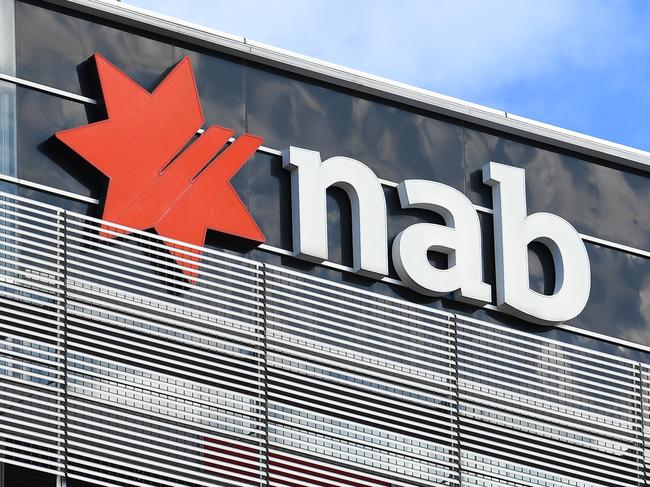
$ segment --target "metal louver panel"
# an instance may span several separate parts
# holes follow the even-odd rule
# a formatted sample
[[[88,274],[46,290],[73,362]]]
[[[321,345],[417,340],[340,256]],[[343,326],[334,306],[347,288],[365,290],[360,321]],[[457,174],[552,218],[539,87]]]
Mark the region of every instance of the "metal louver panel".
[[[68,474],[73,477],[148,485],[214,485],[217,479],[232,485],[260,485],[264,452],[264,419],[261,295],[261,270],[257,264],[214,252],[203,256],[202,274],[195,284],[190,285],[160,239],[141,234],[124,236],[120,228],[103,227],[102,232],[119,238],[109,239],[97,233],[97,222],[71,216],[67,222],[68,392]],[[254,460],[234,473],[231,465],[238,460],[243,447]],[[221,444],[219,454],[206,458],[209,445]]]
[[[456,437],[453,347],[449,316],[425,308],[371,295],[347,286],[342,286],[269,265],[266,275],[266,292],[269,410],[269,441],[272,451],[305,454],[305,461],[334,462],[361,468],[369,475],[384,475],[386,480],[367,480],[367,485],[448,485],[458,482],[455,463],[458,453]],[[290,475],[286,483],[280,476],[280,467],[273,465],[271,485],[290,485],[293,480]],[[318,477],[318,467],[302,469]]]
[[[644,485],[650,485],[650,364],[639,364],[638,367],[640,377],[642,409],[641,423],[643,431],[643,441],[644,473]]]
[[[423,486],[609,487],[646,485],[650,426],[650,366],[530,333],[448,313],[221,252],[203,249],[199,278],[191,284],[169,251],[169,240],[144,232],[125,233],[124,228],[10,194],[0,193],[0,460],[106,486],[177,486],[370,487]]]
[[[469,485],[482,485],[468,479],[487,477],[498,484],[511,479],[520,479],[518,485],[541,485],[574,486],[578,485],[627,486],[643,485],[643,441],[639,419],[641,414],[640,387],[634,362],[586,349],[477,321],[457,317],[458,373],[460,404],[459,417],[463,449],[462,468],[467,474]]]
[[[28,200],[17,201],[10,195],[0,194],[0,460],[56,474],[62,471],[64,460],[64,390],[65,374],[64,351],[64,294],[62,277],[65,263],[63,249],[63,212],[57,208],[33,203]]]

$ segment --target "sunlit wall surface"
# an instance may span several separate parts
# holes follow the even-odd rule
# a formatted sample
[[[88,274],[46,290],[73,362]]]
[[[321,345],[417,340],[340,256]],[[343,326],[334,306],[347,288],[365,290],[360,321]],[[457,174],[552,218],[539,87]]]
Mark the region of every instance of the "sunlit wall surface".
[[[106,486],[547,486],[646,486],[650,382],[650,362],[643,346],[650,345],[650,181],[646,173],[490,129],[337,87],[165,36],[45,2],[0,0],[2,18],[0,155],[0,199],[0,458],[6,487],[22,486],[16,478],[34,476],[33,485]],[[107,178],[51,137],[57,131],[104,119],[102,95],[90,56],[99,52],[147,89],[186,54],[191,58],[206,122],[262,136],[266,147],[279,150],[292,145],[360,159],[385,180],[430,179],[455,187],[479,206],[491,207],[490,189],[481,182],[480,169],[487,160],[526,168],[529,212],[546,211],[563,216],[585,236],[593,273],[591,301],[570,326],[639,344],[627,346],[550,327],[543,327],[447,299],[425,298],[404,288],[305,263],[277,252],[247,248],[209,233],[198,282],[190,285],[160,237],[140,231],[128,236],[112,225],[113,239],[98,233]],[[276,153],[258,151],[232,182],[274,248],[291,251],[290,175]],[[344,192],[328,191],[330,261],[351,266],[350,208]],[[386,186],[389,240],[413,222],[438,220],[425,212],[400,210],[396,190]],[[553,279],[547,250],[530,248],[531,286],[543,293]],[[485,280],[494,285],[491,213],[481,212]],[[597,238],[617,245],[596,244]]]

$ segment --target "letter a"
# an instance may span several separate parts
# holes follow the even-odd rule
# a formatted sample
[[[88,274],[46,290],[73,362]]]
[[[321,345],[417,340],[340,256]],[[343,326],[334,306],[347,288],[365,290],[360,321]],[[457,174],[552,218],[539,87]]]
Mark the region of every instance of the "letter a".
[[[414,224],[402,231],[394,240],[392,249],[393,263],[400,278],[416,291],[427,295],[438,296],[454,292],[456,299],[478,305],[489,302],[491,298],[491,287],[482,281],[481,232],[478,216],[471,202],[459,191],[443,184],[424,180],[408,180],[399,184],[398,191],[402,208],[418,208],[432,211],[444,217],[446,225],[423,223]],[[429,249],[448,254],[449,269],[438,269],[432,266],[427,256]]]

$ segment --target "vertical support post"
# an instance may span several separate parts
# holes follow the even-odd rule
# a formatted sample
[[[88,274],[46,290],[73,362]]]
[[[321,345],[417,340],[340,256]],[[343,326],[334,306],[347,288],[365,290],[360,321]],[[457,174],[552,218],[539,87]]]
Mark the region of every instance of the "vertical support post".
[[[266,264],[262,263],[262,282],[261,303],[263,322],[262,355],[263,359],[263,376],[262,393],[263,415],[263,433],[264,455],[264,464],[262,468],[262,480],[261,485],[265,487],[270,484],[269,475],[269,444],[268,435],[269,429],[268,425],[269,419],[268,408],[268,357],[267,338],[268,334],[267,319],[267,268]]]
[[[59,235],[58,254],[61,257],[62,269],[58,292],[61,299],[62,306],[62,310],[59,316],[57,334],[61,339],[62,348],[61,355],[61,361],[59,366],[63,380],[63,384],[60,394],[60,400],[63,407],[63,420],[62,428],[59,435],[63,453],[63,467],[60,474],[57,478],[57,487],[65,487],[67,478],[68,458],[68,437],[67,433],[68,425],[68,362],[67,358],[68,350],[67,327],[67,268],[68,264],[67,247],[67,212],[61,209],[58,213],[60,220],[62,229]]]
[[[452,364],[452,382],[455,410],[455,416],[452,420],[452,433],[455,433],[457,451],[457,455],[456,459],[457,463],[458,484],[462,486],[462,453],[461,442],[460,419],[460,401],[459,378],[458,341],[457,316],[454,314],[450,321],[451,350],[453,359]]]
[[[646,426],[645,415],[647,406],[644,401],[644,394],[645,390],[644,385],[644,375],[643,364],[638,361],[635,365],[636,372],[639,382],[639,395],[640,417],[640,430],[642,450],[642,459],[640,471],[640,485],[648,485],[649,480],[648,469],[646,454],[648,447],[646,440],[645,430]]]

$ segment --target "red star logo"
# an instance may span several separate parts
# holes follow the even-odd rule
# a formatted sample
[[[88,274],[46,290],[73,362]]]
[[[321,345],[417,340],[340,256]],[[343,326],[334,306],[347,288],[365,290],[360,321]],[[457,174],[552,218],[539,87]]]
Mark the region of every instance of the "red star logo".
[[[187,56],[180,61],[152,92],[145,90],[99,54],[94,54],[108,116],[106,120],[59,132],[55,136],[110,178],[102,219],[140,230],[155,229],[159,235],[200,246],[204,244],[207,230],[211,229],[262,243],[266,239],[230,184],[231,179],[264,141],[258,137],[246,133],[222,150],[234,134],[234,130],[212,125],[197,137],[197,132],[204,120],[190,60]],[[168,243],[172,253],[192,281],[197,274],[200,250]],[[185,253],[178,252],[179,247],[194,254],[190,257]],[[103,231],[102,235],[112,238],[116,235]]]

